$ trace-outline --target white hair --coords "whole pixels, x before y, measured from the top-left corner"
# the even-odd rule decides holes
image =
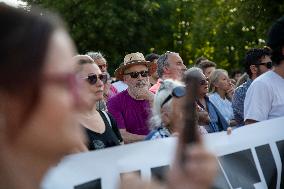
[[[179,81],[170,79],[165,79],[167,80],[161,81],[161,83],[160,88],[159,88],[154,97],[154,100],[152,110],[152,115],[149,121],[150,123],[150,127],[153,129],[158,127],[161,126],[162,122],[161,115],[162,117],[161,110],[161,106],[162,104],[169,95],[171,95],[174,88],[180,86],[184,86],[184,84]],[[172,99],[162,106],[169,109],[170,112],[171,110],[171,105]]]

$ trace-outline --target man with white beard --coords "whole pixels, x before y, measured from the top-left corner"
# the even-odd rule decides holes
[[[125,143],[129,143],[137,141],[143,140],[149,132],[148,121],[150,115],[151,109],[151,104],[153,100],[154,95],[149,91],[150,82],[149,81],[149,76],[155,72],[157,67],[156,63],[152,62],[146,61],[142,53],[136,52],[138,53],[132,53],[125,56],[124,61],[115,72],[115,77],[118,79],[124,81],[128,85],[128,89],[118,94],[109,100],[107,104],[108,110],[113,116],[116,120],[121,133]]]

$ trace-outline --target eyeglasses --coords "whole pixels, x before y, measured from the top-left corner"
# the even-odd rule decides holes
[[[149,72],[147,71],[142,71],[138,72],[133,72],[123,74],[125,75],[130,75],[131,78],[138,78],[139,74],[140,75],[143,77],[148,77],[149,76]]]
[[[96,75],[97,74],[94,74],[90,75],[88,77],[84,78],[83,79],[87,80],[90,85],[95,85],[97,83],[98,79],[99,78],[104,84],[106,83],[108,78],[106,74],[102,74]]]
[[[209,78],[204,79],[200,80],[200,85],[207,85],[209,81]]]
[[[272,62],[265,62],[261,63],[253,64],[257,66],[258,65],[263,65],[267,67],[269,69],[271,69],[273,65],[272,66]]]
[[[181,86],[177,86],[179,87],[176,87],[173,89],[171,94],[165,99],[161,105],[161,108],[173,97],[179,98],[185,96],[186,92],[185,87]]]
[[[49,82],[66,85],[67,87],[70,91],[74,99],[75,105],[80,106],[78,105],[82,104],[82,99],[80,94],[79,93],[81,85],[81,82],[77,76],[73,73],[61,73],[63,74],[58,75],[60,74],[45,75],[44,77],[47,82]]]

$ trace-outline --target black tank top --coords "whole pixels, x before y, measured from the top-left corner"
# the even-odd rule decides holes
[[[116,124],[112,117],[108,114],[109,117],[112,123],[112,125],[110,125],[108,120],[103,112],[99,111],[100,114],[104,122],[106,129],[105,127],[105,132],[101,134],[86,128],[85,129],[87,135],[88,141],[88,149],[91,150],[96,150],[114,146],[120,145],[120,143],[122,140],[122,139]]]

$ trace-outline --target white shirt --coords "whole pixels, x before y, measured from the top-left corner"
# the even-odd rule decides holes
[[[231,100],[230,102],[227,98],[223,99],[220,96],[217,92],[215,92],[211,94],[210,93],[209,98],[210,102],[212,102],[223,116],[228,123],[230,122],[230,120],[234,119],[234,117],[232,105]]]
[[[121,92],[127,89],[128,87],[128,85],[122,81],[118,81],[111,84],[119,91],[117,92]]]
[[[250,119],[260,121],[271,119],[284,116],[284,79],[279,75],[273,71],[268,71],[257,78],[253,81],[246,94],[244,105],[244,120]]]

